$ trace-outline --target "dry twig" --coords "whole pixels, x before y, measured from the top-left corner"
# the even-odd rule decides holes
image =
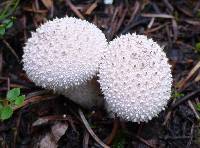
[[[77,6],[74,6],[70,0],[65,0],[66,3],[77,16],[82,19],[86,19],[84,17],[79,11],[76,7]]]
[[[79,114],[87,130],[96,142],[100,144],[103,148],[110,148],[110,147],[103,143],[96,135],[91,128],[84,115],[82,111],[81,110],[80,108],[79,110]]]
[[[182,103],[183,103],[188,100],[192,98],[196,98],[194,97],[200,95],[200,89],[199,89],[195,91],[194,91],[191,93],[190,93],[182,98],[178,100],[173,104],[172,103],[171,109],[175,109],[176,107]]]
[[[189,80],[191,80],[192,76],[200,69],[200,60],[193,68],[189,73],[187,77],[186,78],[182,80],[177,83],[177,88],[179,88],[179,90],[183,89]]]
[[[108,138],[106,143],[107,145],[111,145],[111,144],[115,137],[117,133],[119,126],[119,121],[116,117],[113,124],[113,126],[112,131]]]
[[[146,13],[142,13],[141,16],[146,17],[159,18],[173,19],[175,18],[171,15],[165,14],[154,14]]]
[[[19,63],[19,58],[15,51],[6,40],[2,40],[3,42],[6,46],[16,58]]]

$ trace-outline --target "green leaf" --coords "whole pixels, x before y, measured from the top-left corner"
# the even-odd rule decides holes
[[[199,102],[196,106],[197,111],[200,111],[200,104]]]
[[[0,25],[0,36],[3,36],[5,33],[5,27],[2,25]]]
[[[120,138],[122,139],[115,140],[112,146],[114,148],[124,148],[125,146],[125,139],[124,138]]]
[[[4,24],[6,29],[8,29],[12,27],[13,25],[13,21],[11,19],[7,19],[3,21],[3,25]]]
[[[175,90],[173,90],[172,94],[172,98],[175,99],[176,99],[186,96],[182,93],[178,92]]]
[[[200,17],[200,10],[198,10],[196,15],[199,19]]]
[[[121,130],[119,130],[113,142],[112,147],[113,148],[124,148],[125,146],[125,141],[126,143],[125,139],[125,136],[123,131]]]
[[[13,114],[13,110],[10,106],[6,106],[2,108],[0,112],[0,119],[3,120],[9,119],[12,115]]]
[[[20,94],[20,88],[16,88],[9,90],[7,93],[7,99],[11,101],[15,100]]]
[[[0,105],[0,111],[3,107],[3,104],[1,102]]]
[[[20,1],[21,0],[14,0],[6,6],[3,7],[5,8],[1,11],[0,12],[0,20],[2,20],[6,18],[12,14],[16,9]]]
[[[24,95],[17,97],[15,100],[15,105],[20,106],[22,105],[25,99],[25,95]]]
[[[197,52],[200,52],[200,42],[196,43],[195,47]]]

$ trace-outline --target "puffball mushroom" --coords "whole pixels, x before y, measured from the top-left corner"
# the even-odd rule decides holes
[[[168,64],[168,60],[163,50],[157,43],[143,35],[127,34],[115,39],[110,42],[108,49],[100,65],[99,78],[100,85],[106,101],[107,109],[111,112],[116,114],[120,118],[128,121],[139,122],[146,122],[156,116],[157,116],[160,111],[164,110],[167,103],[170,98],[171,92],[172,75],[171,74],[170,65]]]
[[[28,77],[38,86],[42,86],[43,88],[50,89],[65,95],[67,90],[73,87],[84,85],[95,76],[98,71],[101,58],[107,47],[107,42],[105,36],[100,29],[99,29],[94,25],[86,21],[70,17],[63,18],[57,18],[52,21],[48,21],[44,24],[37,28],[35,32],[32,33],[32,37],[28,39],[24,48],[23,63],[23,68],[26,72]],[[78,102],[82,105],[78,99],[80,98],[73,97],[73,101]],[[83,96],[87,103],[87,95]],[[95,99],[94,97],[90,99]]]

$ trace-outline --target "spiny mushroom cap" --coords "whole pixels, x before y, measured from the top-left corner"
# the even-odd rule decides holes
[[[86,21],[70,17],[66,17],[59,19],[57,18],[52,21],[49,21],[42,25],[33,33],[31,38],[29,38],[24,48],[24,53],[23,58],[24,68],[29,78],[39,86],[50,89],[62,91],[66,89],[83,83],[90,79],[97,73],[101,57],[106,48],[107,44],[106,39],[104,35],[101,30],[94,25]]]
[[[170,67],[167,59],[165,54],[159,45],[151,39],[147,39],[145,35],[127,34],[113,40],[109,43],[109,48],[104,57],[100,66],[99,79],[100,85],[106,100],[108,110],[116,114],[123,119],[128,121],[139,122],[146,122],[156,116],[160,111],[164,109],[167,104],[168,100],[170,99],[172,78]]]

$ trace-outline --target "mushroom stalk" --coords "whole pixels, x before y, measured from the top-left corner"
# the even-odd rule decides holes
[[[88,109],[91,109],[93,107],[99,107],[103,106],[104,102],[104,99],[102,95],[101,95],[99,83],[97,82],[96,78],[92,78],[94,79],[88,81],[85,83],[68,89],[64,92],[61,93],[63,94],[71,100],[84,107]]]

